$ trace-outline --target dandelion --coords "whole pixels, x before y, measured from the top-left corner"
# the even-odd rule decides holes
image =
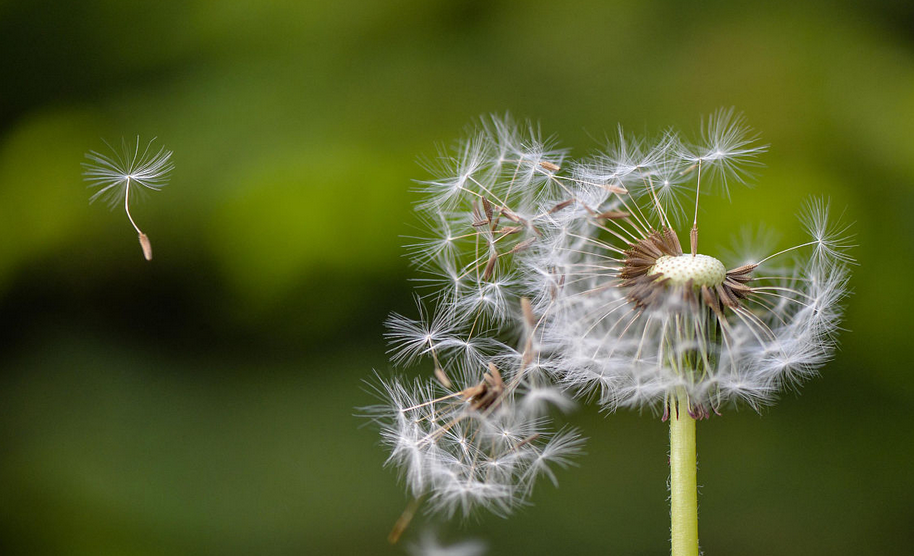
[[[577,164],[565,185],[567,198],[573,200],[578,217],[557,219],[543,229],[545,237],[524,262],[537,271],[529,273],[531,291],[540,293],[535,308],[546,315],[540,338],[552,375],[560,384],[582,396],[595,398],[608,410],[624,407],[658,409],[671,425],[671,502],[673,554],[698,554],[695,461],[695,421],[739,402],[755,407],[772,402],[778,391],[810,377],[832,356],[847,280],[847,228],[830,224],[828,203],[817,199],[809,204],[801,217],[812,235],[811,241],[755,258],[743,256],[729,263],[699,252],[698,211],[703,182],[716,178],[725,192],[727,179],[745,180],[745,165],[765,148],[754,144],[741,118],[726,110],[714,116],[704,132],[704,143],[687,151],[666,136],[634,165],[632,156],[599,157]],[[694,214],[689,235],[690,252],[684,251],[677,228],[682,224],[681,203],[684,188],[665,195],[661,184],[668,175],[693,177]],[[593,197],[593,189],[617,189],[610,196]],[[702,175],[702,167],[716,169]]]
[[[431,497],[433,506],[466,512],[479,504],[505,514],[536,475],[554,476],[529,457],[512,460],[511,472],[504,472],[503,454],[531,450],[561,466],[581,449],[578,434],[547,436],[540,430],[544,401],[529,412],[527,400],[564,399],[565,394],[597,402],[608,412],[621,408],[650,409],[670,422],[672,547],[674,556],[698,555],[695,422],[742,403],[756,409],[774,401],[779,391],[811,378],[833,354],[847,286],[850,241],[847,227],[833,222],[827,200],[809,201],[800,218],[810,235],[809,241],[771,251],[771,233],[743,239],[734,253],[707,253],[699,243],[700,199],[709,192],[729,194],[728,183],[746,183],[766,147],[733,109],[717,111],[702,128],[701,138],[692,144],[670,129],[653,142],[619,133],[616,142],[585,160],[565,163],[566,154],[528,125],[522,134],[508,118],[485,123],[441,165],[451,171],[429,183],[429,197],[418,206],[439,240],[418,241],[409,248],[418,268],[434,277],[428,282],[444,286],[429,297],[439,308],[431,324],[406,326],[399,316],[390,321],[396,361],[418,361],[418,356],[431,356],[438,382],[410,387],[385,382],[382,395],[392,404],[381,433],[393,452],[389,461],[401,468],[414,495]],[[490,337],[494,348],[446,365],[437,355],[456,345],[450,337],[458,331],[467,338]],[[494,448],[493,431],[501,428],[527,431]],[[472,495],[433,477],[452,476],[458,485],[473,485]],[[481,401],[497,389],[497,407]],[[456,386],[447,378],[454,371],[460,376]]]
[[[122,139],[119,150],[106,142],[112,154],[103,154],[92,150],[86,156],[91,162],[83,163],[85,180],[93,187],[99,188],[90,198],[90,204],[99,199],[106,201],[111,209],[122,202],[129,221],[138,234],[139,241],[146,260],[152,260],[152,247],[147,235],[138,227],[130,213],[131,192],[135,198],[146,191],[159,191],[167,184],[174,166],[171,160],[172,152],[161,147],[156,151],[153,147],[154,137],[140,152],[141,144],[139,135],[134,146]]]

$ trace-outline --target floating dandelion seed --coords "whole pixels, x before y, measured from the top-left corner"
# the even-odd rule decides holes
[[[152,247],[147,235],[140,230],[130,213],[131,192],[134,199],[146,190],[159,191],[167,184],[174,166],[171,160],[172,152],[160,147],[157,152],[152,146],[154,138],[142,150],[139,135],[134,146],[122,138],[120,150],[105,142],[111,151],[110,156],[92,150],[86,156],[91,162],[82,163],[84,179],[93,187],[99,188],[90,198],[90,204],[99,199],[106,201],[112,209],[123,201],[124,209],[131,224],[137,232],[140,244],[146,260],[152,260]]]
[[[695,441],[695,421],[742,402],[754,408],[772,402],[779,391],[812,376],[832,355],[847,287],[850,242],[847,227],[830,221],[827,201],[809,201],[800,218],[811,236],[808,242],[761,254],[770,241],[742,241],[742,250],[730,256],[699,251],[699,199],[715,190],[729,196],[728,183],[746,183],[758,155],[767,149],[733,110],[720,110],[709,119],[697,144],[688,144],[670,130],[654,143],[619,132],[616,143],[585,161],[565,163],[565,155],[531,125],[520,128],[506,118],[487,121],[451,154],[442,154],[436,179],[424,183],[426,198],[417,206],[432,232],[408,247],[417,268],[431,276],[422,283],[440,287],[420,301],[419,322],[395,315],[388,322],[394,363],[413,363],[428,357],[436,378],[408,385],[395,378],[375,388],[387,404],[374,408],[392,464],[399,466],[414,497],[451,516],[482,505],[502,514],[524,501],[536,475],[555,477],[545,461],[563,465],[582,448],[578,433],[547,430],[546,406],[568,406],[567,394],[598,401],[605,410],[650,407],[670,421],[672,542],[674,555],[698,555]],[[434,312],[422,309],[423,301],[436,304]],[[405,511],[402,526],[419,503]]]

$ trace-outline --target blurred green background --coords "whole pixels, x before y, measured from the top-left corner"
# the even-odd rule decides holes
[[[428,177],[415,161],[461,136],[463,127],[481,114],[506,112],[538,121],[576,155],[585,155],[621,122],[629,131],[652,134],[670,125],[696,136],[701,117],[722,106],[740,109],[771,147],[755,188],[733,190],[733,203],[709,198],[702,233],[724,245],[743,227],[762,223],[781,232],[784,246],[802,234],[795,215],[808,195],[824,195],[855,224],[857,259],[841,351],[819,377],[759,416],[751,411],[729,412],[699,426],[701,541],[706,554],[910,554],[914,541],[914,376],[910,357],[914,252],[914,10],[910,2],[707,2],[431,2],[424,0],[301,2],[162,0],[156,2],[9,0],[0,2],[0,362],[0,553],[100,555],[399,554],[384,538],[407,501],[372,428],[353,415],[373,400],[363,383],[374,369],[388,373],[381,323],[389,311],[411,312],[409,269],[399,244],[415,223],[411,180]],[[584,407],[569,417],[591,439],[578,467],[561,473],[558,490],[545,483],[528,507],[506,520],[490,516],[438,527],[446,539],[486,538],[493,554],[668,554],[667,427],[652,416],[624,413],[606,416]],[[80,166],[85,152],[139,134],[175,151],[172,184],[135,208],[134,216],[153,241],[157,258],[146,264],[123,213],[89,204]],[[409,542],[430,522],[420,518],[406,535]]]

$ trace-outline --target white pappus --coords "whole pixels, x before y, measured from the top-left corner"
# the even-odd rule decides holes
[[[670,129],[653,143],[620,132],[614,144],[582,161],[572,161],[532,124],[518,126],[509,118],[490,118],[469,132],[469,138],[428,165],[437,176],[420,184],[425,198],[417,205],[426,232],[410,240],[407,251],[420,273],[417,320],[395,314],[388,321],[392,361],[404,365],[427,363],[432,376],[426,379],[379,378],[374,387],[382,401],[369,412],[380,423],[382,439],[415,500],[394,531],[397,537],[422,500],[444,515],[467,515],[478,506],[503,514],[526,501],[537,477],[545,475],[555,482],[554,467],[568,465],[583,445],[574,429],[550,429],[549,409],[569,407],[569,396],[597,400],[604,409],[649,407],[666,416],[673,400],[685,401],[692,417],[702,418],[738,402],[755,408],[772,401],[781,389],[810,377],[832,355],[847,288],[848,229],[830,222],[828,202],[810,200],[802,215],[810,241],[758,256],[759,244],[743,241],[749,252],[713,256],[699,251],[699,200],[709,192],[729,193],[727,184],[746,183],[764,150],[738,113],[720,109],[703,125],[700,139],[692,145]]]

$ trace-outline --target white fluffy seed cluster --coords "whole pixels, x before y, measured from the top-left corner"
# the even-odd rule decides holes
[[[394,407],[381,413],[390,420],[382,429],[382,439],[391,451],[389,463],[398,467],[410,491],[416,496],[427,496],[429,507],[450,517],[456,513],[466,516],[477,506],[484,506],[502,516],[529,497],[537,478],[544,475],[556,482],[554,467],[569,465],[572,457],[580,452],[582,441],[577,433],[569,429],[552,431],[543,410],[550,398],[562,404],[566,403],[558,392],[538,391],[517,393],[492,406],[477,409],[459,394],[460,390],[429,381],[419,381],[409,384],[395,380],[383,382],[383,394]]]
[[[812,376],[833,352],[850,262],[846,229],[829,223],[829,204],[816,199],[808,204],[802,218],[812,238],[806,243],[758,256],[759,242],[749,241],[744,252],[720,258],[682,253],[677,234],[688,236],[698,193],[725,192],[729,184],[745,182],[758,154],[764,151],[738,114],[723,109],[709,118],[696,142],[687,142],[671,130],[651,142],[619,132],[616,141],[587,159],[572,162],[531,124],[517,125],[508,118],[485,119],[466,139],[428,165],[437,177],[421,183],[422,201],[418,206],[425,232],[407,246],[414,265],[420,272],[416,318],[393,315],[388,322],[392,361],[403,366],[422,363],[428,378],[415,382],[399,378],[379,381],[378,392],[384,403],[371,409],[391,454],[388,462],[399,467],[412,494],[444,513],[467,513],[479,505],[504,513],[527,499],[536,478],[568,463],[582,445],[576,431],[551,431],[549,409],[567,407],[569,395],[597,401],[606,409],[650,407],[662,412],[672,397],[684,398],[697,417],[742,401],[753,407],[772,402],[780,388]]]

